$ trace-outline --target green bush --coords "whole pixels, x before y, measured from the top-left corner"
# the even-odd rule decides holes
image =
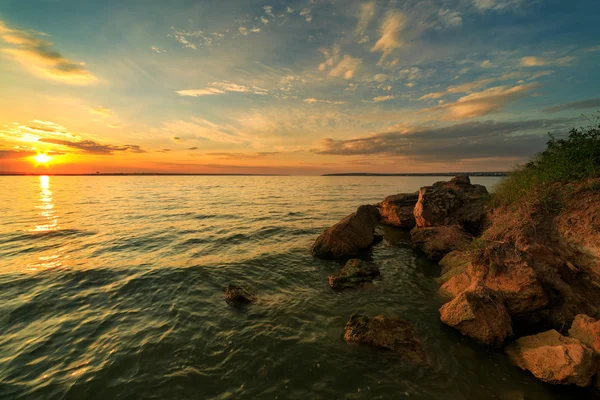
[[[493,203],[497,206],[513,204],[528,199],[538,204],[544,204],[553,197],[550,188],[553,184],[577,181],[591,178],[600,177],[600,124],[596,118],[589,128],[572,129],[566,139],[557,139],[551,135],[545,150],[534,157],[532,161],[515,169],[509,176],[501,181],[494,190]]]

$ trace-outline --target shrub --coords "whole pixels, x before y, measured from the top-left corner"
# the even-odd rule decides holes
[[[532,161],[515,169],[510,175],[497,185],[494,191],[493,201],[495,206],[501,206],[510,205],[521,202],[536,204],[542,207],[554,207],[556,197],[551,189],[554,184],[600,177],[600,122],[596,118],[588,128],[572,129],[566,139],[558,139],[551,135],[545,150],[534,157]]]

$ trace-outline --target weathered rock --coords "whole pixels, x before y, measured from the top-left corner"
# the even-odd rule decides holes
[[[363,261],[359,259],[350,259],[340,271],[338,274],[328,277],[329,285],[334,289],[341,290],[358,286],[363,283],[370,282],[375,278],[380,275],[380,272],[376,265],[372,263]]]
[[[470,262],[468,255],[464,252],[459,250],[454,250],[443,257],[439,262],[441,268],[440,273],[440,277],[436,278],[436,281],[441,285],[445,283],[453,277],[465,271]]]
[[[494,346],[501,346],[507,337],[511,336],[513,332],[510,317],[507,311],[502,298],[496,293],[486,288],[480,284],[475,284],[448,303],[441,307],[440,312],[442,322],[456,329],[464,335],[472,338],[483,344]]]
[[[248,304],[254,302],[256,298],[247,288],[239,285],[229,284],[225,291],[226,302],[231,305],[239,305]]]
[[[590,348],[600,356],[600,320],[596,320],[584,314],[581,314],[576,316],[569,331],[569,336],[578,340]]]
[[[366,249],[372,245],[376,239],[375,233],[375,229],[378,225],[380,220],[380,215],[378,210],[375,206],[369,205],[364,205],[359,207],[357,211],[325,231],[317,238],[311,249],[311,253],[315,256],[327,259],[338,259],[349,258],[356,255],[362,250]]]
[[[483,279],[485,278],[485,271],[480,266],[469,263],[460,271],[456,271],[459,272],[447,278],[440,288],[439,292],[442,297],[446,297],[452,299],[456,297],[474,285],[483,283]],[[445,277],[452,274],[452,271],[446,274],[441,280]]]
[[[441,260],[444,256],[454,250],[462,250],[466,248],[472,240],[472,236],[463,230],[460,226],[454,225],[450,226],[441,226],[422,228],[414,228],[411,232],[411,241],[414,247],[418,248],[423,251],[428,259],[436,261]]]
[[[555,329],[535,335],[522,337],[505,349],[506,353],[512,362],[523,370],[528,370],[539,379],[550,384],[572,384],[584,387],[590,385],[592,378],[596,371],[593,351],[576,339],[563,336]]]
[[[513,316],[516,316],[535,311],[545,307],[549,301],[545,293],[541,284],[538,280],[534,269],[524,263],[510,265],[510,267],[500,271],[490,271],[487,275],[485,281],[485,285],[489,288],[501,294],[506,302],[509,313]]]
[[[487,189],[481,185],[472,185],[468,176],[464,175],[453,178],[450,182],[436,182],[433,186],[422,187],[419,191],[419,198],[414,209],[415,222],[418,228],[453,225],[458,225],[471,234],[479,234],[482,230],[485,222],[486,214],[485,199],[487,195]]]
[[[426,357],[422,344],[414,335],[414,328],[410,323],[399,318],[381,315],[371,318],[361,315],[354,314],[350,318],[346,325],[344,339],[349,343],[369,345],[369,346],[392,351],[397,353],[405,360],[420,364],[426,363]]]
[[[381,203],[378,206],[382,219],[383,224],[394,226],[407,229],[412,229],[415,225],[414,209],[419,197],[418,192],[413,193],[406,193],[389,196]]]

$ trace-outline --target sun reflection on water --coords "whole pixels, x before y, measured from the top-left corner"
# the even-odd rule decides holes
[[[40,210],[40,215],[42,218],[42,224],[36,225],[33,231],[40,232],[44,232],[55,231],[59,229],[58,222],[58,216],[55,211],[53,200],[53,194],[51,190],[49,176],[40,176],[40,204],[35,207]]]
[[[49,176],[40,176],[40,197],[39,204],[35,206],[39,213],[40,218],[38,223],[30,231],[36,233],[48,233],[60,230],[58,223],[58,215],[56,211]],[[37,262],[30,263],[26,266],[26,270],[33,272],[37,271],[57,268],[63,266],[63,260],[68,257],[63,256],[66,247],[58,247],[38,257]]]

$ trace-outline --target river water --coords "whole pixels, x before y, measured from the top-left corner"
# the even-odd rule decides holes
[[[313,258],[307,250],[320,232],[363,204],[379,202],[387,195],[411,191],[445,178],[421,177],[0,177],[0,399],[490,399],[553,399],[592,398],[592,391],[548,386],[510,364],[500,352],[478,346],[440,323],[437,309],[442,305],[433,279],[440,269],[412,250],[406,232],[384,228],[385,240],[373,249],[373,258],[381,270],[382,278],[359,290],[336,292],[329,289],[326,277],[340,269],[337,263]],[[342,339],[345,322],[354,313],[395,315],[412,322],[433,363],[425,368],[408,365],[392,354],[346,344]],[[249,285],[259,296],[259,301],[244,310],[233,309],[224,302],[224,287],[231,282]],[[473,182],[492,187],[499,178],[474,178]]]

